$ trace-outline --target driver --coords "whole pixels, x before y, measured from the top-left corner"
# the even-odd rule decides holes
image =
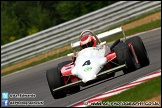
[[[80,44],[82,50],[83,49],[89,47],[96,47],[96,40],[93,36],[89,35],[87,35],[83,36],[80,40]]]
[[[97,43],[95,38],[93,36],[89,35],[87,35],[83,36],[80,40],[80,44],[81,50],[88,47],[96,47],[96,43]],[[75,62],[76,58],[77,57],[72,57],[73,64]]]

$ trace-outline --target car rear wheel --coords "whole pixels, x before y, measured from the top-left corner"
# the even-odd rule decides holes
[[[117,56],[117,58],[119,65],[126,64],[126,67],[124,68],[123,69],[124,74],[126,74],[135,70],[136,69],[134,61],[130,52],[130,50],[128,46],[124,43],[120,43],[114,47],[114,50]]]
[[[114,48],[120,41],[120,39],[118,39],[115,41],[114,42],[110,48],[110,49],[112,52]]]
[[[139,36],[135,36],[135,37],[130,38],[126,40],[127,45],[128,44],[132,42],[133,46],[134,49],[137,56],[139,62],[142,67],[146,66],[150,64],[150,62],[146,49],[142,40]]]
[[[57,67],[55,68],[53,68],[46,71],[46,76],[47,80],[51,93],[55,100],[56,99],[61,98],[66,96],[66,94],[65,90],[58,90],[60,91],[53,92],[53,89],[60,87],[64,85],[63,81],[61,77],[61,73],[59,72]]]

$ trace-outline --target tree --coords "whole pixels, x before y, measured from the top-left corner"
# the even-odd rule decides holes
[[[118,1],[70,1],[1,1],[1,45],[3,45],[16,40],[32,34],[59,24],[68,21],[99,9],[109,5]]]

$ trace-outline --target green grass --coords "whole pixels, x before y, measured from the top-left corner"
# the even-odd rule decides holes
[[[125,102],[123,101],[127,102],[125,101],[129,102],[127,101],[131,102],[142,101],[149,99],[153,97],[158,96],[161,94],[161,75],[160,77],[154,78],[153,79],[138,85],[131,89],[129,89],[117,95],[111,97],[104,100],[102,101],[105,102],[109,102],[120,101]]]
[[[66,50],[57,54],[53,55],[54,56],[49,56],[46,58],[39,61],[33,62],[31,64],[24,66],[20,68],[15,69],[5,72],[1,73],[1,76],[3,76],[13,72],[17,71],[33,66],[37,65],[41,63],[49,61],[59,57],[67,55],[67,54],[72,52],[72,49],[68,50]],[[140,32],[148,30],[159,27],[161,27],[161,20],[156,20],[156,21],[148,23],[149,24],[145,24],[135,28],[128,30],[125,31],[126,36]],[[123,37],[122,33],[121,35],[118,35],[114,37],[112,37],[106,40],[108,42],[112,41],[116,39],[121,38]]]

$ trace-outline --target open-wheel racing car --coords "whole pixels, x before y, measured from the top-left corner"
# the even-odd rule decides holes
[[[150,63],[148,55],[142,40],[139,36],[134,36],[130,38],[126,39],[126,37],[122,27],[121,27],[102,33],[96,36],[91,30],[86,30],[81,33],[80,38],[81,39],[85,34],[89,33],[89,35],[93,36],[97,42],[96,46],[88,47],[76,52],[75,49],[80,48],[80,41],[73,43],[71,43],[71,46],[75,53],[71,53],[66,56],[72,57],[72,60],[65,61],[61,63],[59,63],[57,67],[47,70],[46,73],[47,80],[51,93],[55,100],[56,99],[61,98],[66,96],[66,94],[71,93],[79,92],[80,90],[80,86],[85,86],[90,82],[92,82],[97,79],[105,79],[111,77],[113,77],[117,71],[121,70],[126,74],[148,65]],[[106,42],[107,41],[101,42],[101,40],[104,40],[109,37],[112,36],[119,34],[119,33],[123,33],[124,37],[124,41],[119,39],[117,40],[109,47]]]

